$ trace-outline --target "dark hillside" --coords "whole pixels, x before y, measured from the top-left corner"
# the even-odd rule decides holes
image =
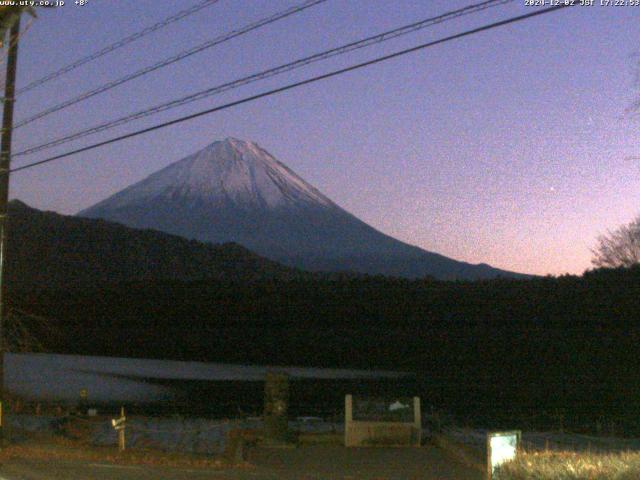
[[[376,277],[355,279],[282,281],[276,279],[252,282],[139,282],[61,292],[17,293],[12,299],[20,306],[54,319],[65,340],[51,346],[53,350],[74,353],[154,357],[250,363],[403,369],[419,373],[427,400],[450,411],[479,412],[519,409],[523,412],[564,409],[592,414],[621,415],[640,413],[640,375],[637,365],[640,352],[640,268],[629,270],[591,272],[582,277],[454,282],[394,280]]]
[[[60,288],[72,286],[123,281],[172,279],[180,280],[212,279],[241,281],[273,277],[296,278],[302,275],[299,271],[281,265],[256,255],[239,245],[231,243],[216,245],[207,244],[151,230],[137,230],[107,221],[74,217],[36,210],[18,201],[12,201],[10,207],[7,277],[8,283],[16,287]]]

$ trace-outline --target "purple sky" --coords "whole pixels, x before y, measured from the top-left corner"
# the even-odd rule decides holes
[[[640,155],[640,120],[623,114],[640,92],[634,84],[634,54],[640,53],[640,7],[592,7],[576,7],[458,40],[348,74],[13,175],[10,195],[35,207],[72,214],[216,140],[231,136],[256,141],[338,204],[380,230],[399,239],[460,260],[537,274],[580,273],[590,266],[590,250],[597,235],[631,220],[640,210],[640,161],[627,158]],[[183,95],[357,39],[470,4],[473,0],[329,0],[328,2],[207,51],[17,130],[14,139],[14,151]],[[20,42],[18,87],[197,2],[191,1],[147,0],[104,2],[93,0],[78,8],[69,0],[65,7],[43,12]],[[17,98],[17,120],[156,61],[299,2],[279,0],[221,0],[216,5]],[[457,20],[205,100],[33,156],[14,159],[14,166],[271,88],[514,15],[533,11],[518,0],[510,4]]]

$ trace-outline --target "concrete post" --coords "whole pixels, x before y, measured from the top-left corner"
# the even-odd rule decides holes
[[[414,428],[416,432],[416,436],[417,446],[421,445],[422,422],[421,415],[421,405],[420,398],[416,396],[417,397],[413,397],[414,422]]]
[[[353,397],[350,393],[345,396],[345,434],[344,443],[347,448],[353,445],[352,436],[353,410]]]
[[[288,422],[289,386],[289,380],[288,375],[281,373],[267,372],[265,380],[264,426],[265,432],[265,442],[273,444],[286,443],[288,440]]]
[[[126,447],[125,432],[125,426],[124,423],[118,431],[118,448],[119,452],[123,452],[124,451]],[[125,414],[124,407],[121,407],[120,416],[121,420],[125,418]]]

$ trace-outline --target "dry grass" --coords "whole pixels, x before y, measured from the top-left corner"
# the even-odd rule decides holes
[[[592,453],[542,452],[526,453],[518,454],[517,459],[501,466],[493,477],[497,480],[634,480],[640,479],[640,453],[631,452],[603,454]]]
[[[468,445],[461,443],[446,435],[440,435],[438,434],[431,437],[431,442],[436,446],[445,451],[449,455],[457,460],[457,461],[482,472],[486,469],[485,464],[486,454]]]
[[[127,465],[146,465],[201,468],[225,468],[231,465],[222,458],[202,455],[166,452],[149,449],[130,449],[120,453],[115,447],[98,447],[87,445],[85,442],[53,435],[41,434],[32,434],[28,440],[19,444],[12,444],[0,450],[0,463],[16,458],[28,458],[33,460],[52,461],[58,460],[65,461],[77,461],[104,462]]]

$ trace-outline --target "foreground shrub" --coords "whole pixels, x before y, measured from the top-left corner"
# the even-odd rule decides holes
[[[605,454],[589,453],[547,452],[542,453],[537,452],[533,453],[522,453],[514,460],[500,466],[494,476],[495,480],[636,480],[640,479],[640,453],[630,452]]]

